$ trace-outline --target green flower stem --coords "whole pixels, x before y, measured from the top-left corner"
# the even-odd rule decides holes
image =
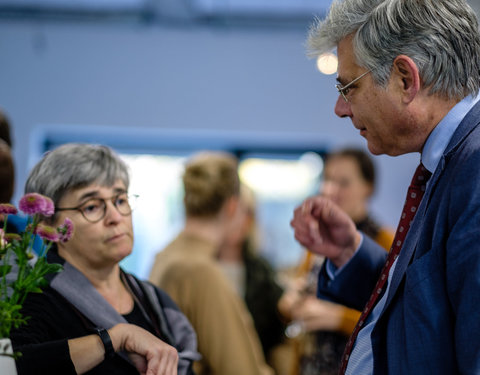
[[[53,242],[46,240],[42,240],[42,246],[37,259],[33,266],[29,262],[32,258],[32,252],[36,229],[40,221],[40,216],[37,214],[27,221],[27,229],[22,234],[20,239],[14,239],[0,247],[1,270],[0,275],[1,279],[0,286],[0,337],[9,337],[12,328],[17,328],[21,325],[26,324],[28,317],[24,317],[21,313],[21,308],[28,294],[32,292],[41,292],[41,287],[48,284],[45,278],[46,274],[59,272],[63,267],[58,264],[49,264],[46,260],[46,255]],[[16,280],[12,282],[8,282],[6,277],[11,269],[11,261],[12,252],[15,257],[15,261],[18,267]],[[6,234],[6,219],[4,225],[4,231]],[[10,296],[7,294],[11,292]]]

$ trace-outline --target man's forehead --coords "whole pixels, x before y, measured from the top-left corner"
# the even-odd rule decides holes
[[[352,36],[348,36],[340,41],[337,47],[338,68],[337,69],[337,80],[342,83],[350,81],[355,77],[359,75],[358,74],[362,69],[356,62],[355,55],[353,49]]]

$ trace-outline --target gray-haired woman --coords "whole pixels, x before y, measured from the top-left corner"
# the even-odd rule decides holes
[[[192,374],[191,365],[196,356],[196,336],[188,321],[165,292],[122,271],[118,263],[131,253],[133,245],[132,208],[128,193],[129,181],[127,167],[112,150],[104,146],[81,144],[66,144],[48,153],[31,171],[24,192],[36,192],[51,198],[55,206],[55,215],[47,219],[53,224],[63,222],[67,216],[73,223],[76,231],[68,242],[61,242],[49,253],[50,261],[63,264],[64,270],[51,279],[42,294],[29,294],[22,312],[30,318],[27,324],[12,332],[11,339],[15,350],[23,354],[17,361],[19,375],[37,373],[60,374],[88,373],[93,374],[178,374]]]

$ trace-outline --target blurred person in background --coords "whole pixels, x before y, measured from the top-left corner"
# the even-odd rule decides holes
[[[13,197],[15,185],[15,169],[13,155],[11,133],[11,125],[5,113],[0,108],[0,203],[10,203]],[[7,220],[8,232],[13,233],[17,233],[24,228],[25,222],[17,215],[9,215],[9,219]],[[3,225],[3,219],[0,214],[0,221]]]
[[[0,109],[0,203],[12,203],[15,186],[15,166],[11,147],[12,143],[10,132],[10,123],[6,115]],[[27,224],[27,218],[19,213],[6,215],[0,213],[0,229],[5,230],[5,233],[21,233],[25,228]],[[12,253],[8,258],[11,269],[6,277],[8,281],[12,281],[16,279],[18,270],[17,259]],[[41,248],[42,242],[40,236],[34,236],[32,248],[36,254]],[[30,261],[35,263],[36,256]]]
[[[66,144],[46,153],[29,174],[24,193],[38,193],[50,198],[55,206],[55,215],[44,219],[46,224],[57,226],[69,219],[74,227],[72,237],[67,242],[59,241],[48,253],[48,262],[63,264],[63,270],[51,278],[42,293],[29,293],[23,305],[22,314],[29,317],[27,323],[13,330],[10,337],[14,350],[23,353],[17,360],[18,375],[43,374],[118,374],[193,375],[192,364],[197,357],[195,333],[188,321],[165,292],[123,271],[118,263],[131,253],[133,245],[132,201],[128,194],[129,177],[126,165],[110,148],[104,146],[81,144]]]
[[[15,174],[13,158],[10,146],[4,141],[0,138],[0,203],[10,203],[13,196],[15,176]]]
[[[236,216],[231,223],[231,227],[223,244],[220,249],[218,257],[221,267],[239,295],[245,302],[254,322],[256,330],[262,344],[263,352],[267,361],[274,369],[277,374],[289,374],[289,370],[292,366],[293,352],[287,342],[284,332],[288,318],[282,310],[283,306],[280,302],[284,293],[284,289],[277,280],[277,275],[275,270],[266,259],[261,256],[260,251],[259,236],[256,218],[256,199],[253,191],[243,183],[240,189],[240,197]]]
[[[183,176],[184,196],[184,203],[186,218],[184,228],[170,244],[157,254],[150,275],[150,281],[167,291],[190,320],[198,336],[198,349],[202,356],[201,361],[195,363],[194,368],[199,375],[265,375],[273,373],[272,369],[266,364],[261,345],[251,316],[244,302],[232,286],[219,264],[217,257],[238,215],[240,184],[238,173],[238,159],[229,153],[207,151],[196,154],[187,162]]]
[[[322,300],[316,299],[316,286],[320,269],[324,261],[323,257],[307,252],[305,257],[298,270],[303,296],[299,296],[292,306],[292,318],[299,323],[304,331],[311,332],[302,338],[300,352],[299,375],[332,375],[338,373],[342,355],[349,336],[353,330],[360,315],[360,311]],[[349,147],[341,149],[328,154],[325,159],[323,182],[320,191],[321,195],[330,199],[346,212],[356,225],[357,229],[368,235],[386,250],[390,250],[395,232],[374,219],[370,213],[369,206],[370,200],[375,190],[376,176],[375,166],[371,157],[363,149]]]
[[[0,107],[0,139],[1,139],[6,142],[9,147],[11,148],[13,147],[13,143],[11,133],[11,126],[10,121],[8,117],[5,112]]]
[[[369,207],[370,200],[375,190],[376,178],[376,171],[375,166],[371,157],[368,153],[358,148],[345,148],[328,154],[325,161],[323,182],[320,194],[325,197],[329,198],[345,211],[354,222],[358,230],[362,231],[373,239],[386,250],[390,250],[395,232],[391,229],[381,224],[371,215]]]
[[[15,165],[12,146],[13,143],[11,135],[11,124],[5,112],[0,109],[0,203],[12,203],[15,187]],[[24,230],[24,229],[27,224],[27,218],[20,213],[8,215],[7,226],[7,232],[12,233],[19,233]],[[35,235],[33,245],[33,249],[36,253],[41,247],[41,238]],[[3,218],[0,216],[0,227],[3,227]],[[14,271],[9,274],[13,277]],[[16,267],[15,262],[11,266]]]

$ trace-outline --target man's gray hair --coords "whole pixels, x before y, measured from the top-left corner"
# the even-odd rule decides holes
[[[420,77],[424,86],[430,88],[430,94],[436,94],[449,99],[460,99],[471,94],[474,96],[478,93],[480,85],[480,37],[477,18],[475,13],[465,0],[335,0],[325,20],[317,20],[310,30],[307,42],[310,55],[317,55],[334,49],[341,40],[353,33],[353,48],[357,64],[372,71],[374,81],[383,88],[387,85],[394,59],[401,54],[409,56],[419,68]]]
[[[128,169],[126,165],[113,150],[106,146],[98,145],[69,143],[71,144],[66,144],[46,153],[42,159],[36,165],[30,173],[25,186],[25,193],[35,192],[51,198],[56,206],[65,193],[75,189],[85,187],[93,183],[108,187],[113,185],[117,180],[121,180],[127,189],[129,185],[129,178]]]

